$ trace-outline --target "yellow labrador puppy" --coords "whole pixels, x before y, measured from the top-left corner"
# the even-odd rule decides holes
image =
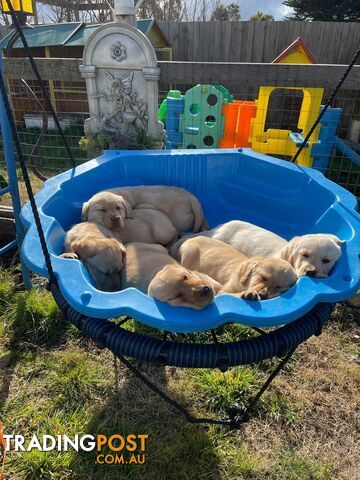
[[[309,234],[303,236],[295,237],[288,242],[279,253],[280,257],[286,260],[292,265],[299,276],[308,276],[318,278],[327,278],[335,265],[341,256],[341,246],[344,242],[340,240],[337,236],[330,234]]]
[[[124,203],[133,208],[137,206],[145,205],[160,211],[167,215],[179,232],[192,231],[196,233],[209,227],[204,217],[202,207],[198,199],[192,194],[183,188],[164,186],[139,186],[111,189],[110,191],[120,197]]]
[[[85,221],[95,222],[111,230],[112,234],[120,241],[124,243],[136,242],[153,243],[167,245],[179,238],[177,230],[170,220],[163,212],[156,210],[150,206],[132,209],[129,203],[121,197],[110,192],[99,192],[83,205],[82,214],[82,219]]]
[[[221,284],[222,288],[218,293],[229,293],[250,300],[258,300],[276,297],[287,291],[297,281],[297,275],[289,263],[281,259],[258,257],[249,258],[221,241],[199,236],[189,239],[181,244],[177,252],[177,258],[183,266],[206,274]]]
[[[167,251],[163,246],[159,245],[140,243],[131,243],[127,245],[127,254],[123,269],[121,272],[121,284],[122,288],[134,287],[158,300],[168,303],[173,306],[189,307],[195,309],[202,309],[213,302],[216,291],[221,286],[206,275],[186,269],[170,256]]]
[[[272,232],[247,222],[233,220],[207,231],[201,232],[201,235],[222,241],[248,256],[248,257],[259,256],[281,258],[285,260],[291,264],[295,270],[298,276],[307,276],[319,278],[323,278],[328,277],[331,270],[339,259],[341,255],[341,246],[344,242],[340,240],[337,236],[330,234],[311,234],[295,237],[288,242],[288,241]],[[182,240],[182,238],[174,247],[175,252]]]
[[[64,242],[65,252],[61,257],[81,260],[94,280],[97,288],[106,291],[116,291],[120,290],[120,272],[123,266],[123,259],[126,255],[126,249],[112,234],[110,230],[104,226],[94,223],[81,223],[74,226],[66,233]]]

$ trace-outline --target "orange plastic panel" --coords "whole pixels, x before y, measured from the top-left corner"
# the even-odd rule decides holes
[[[256,114],[256,106],[254,101],[234,101],[234,102],[223,105],[223,113],[225,120],[224,136],[219,143],[219,147],[224,148],[242,148],[251,146],[250,138],[251,128],[251,120]]]

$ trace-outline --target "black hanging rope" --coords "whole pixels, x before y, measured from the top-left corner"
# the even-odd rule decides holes
[[[295,154],[291,160],[291,163],[295,163],[303,149],[306,147],[311,136],[320,122],[323,116],[327,110],[332,104],[338,92],[352,69],[356,62],[360,56],[360,47],[355,54],[352,60],[346,69],[343,75],[339,81],[337,85],[330,96],[324,107],[319,114],[318,118],[314,123]]]
[[[21,169],[32,210],[40,241],[41,246],[49,276],[50,283],[54,283],[56,281],[51,262],[50,254],[49,253],[40,219],[39,213],[36,204],[26,164],[23,153],[19,136],[7,94],[6,88],[2,71],[0,71],[0,89],[2,98],[7,115],[18,159]]]
[[[10,0],[6,0],[14,25],[19,36],[22,42],[34,73],[39,83],[42,93],[42,94],[51,113],[64,145],[68,156],[73,168],[77,166],[73,155],[57,115],[51,102],[49,96],[48,92],[46,88],[39,72],[35,61],[30,48],[27,42],[25,37],[19,20]]]

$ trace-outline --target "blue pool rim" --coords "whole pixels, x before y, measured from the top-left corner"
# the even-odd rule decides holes
[[[325,178],[322,174],[315,170],[302,168],[284,161],[256,153],[249,148],[241,151],[223,149],[220,153],[225,159],[227,155],[244,155],[249,158],[260,159],[270,165],[277,165],[289,170],[300,171],[313,181],[332,192],[337,197],[331,209],[343,217],[352,232],[344,246],[342,258],[330,278],[322,280],[302,277],[292,289],[280,297],[260,302],[247,301],[227,295],[216,297],[215,303],[201,311],[184,308],[173,307],[153,299],[135,289],[128,289],[120,292],[110,293],[100,292],[89,281],[84,268],[78,261],[60,259],[58,255],[51,252],[52,264],[61,290],[68,303],[77,311],[87,316],[105,319],[129,315],[146,324],[153,327],[176,332],[195,332],[215,328],[228,322],[238,322],[249,326],[266,327],[278,326],[300,318],[314,307],[317,303],[342,301],[356,293],[360,286],[359,254],[360,250],[360,217],[356,210],[357,199],[346,190]],[[45,214],[44,209],[61,189],[63,184],[108,162],[134,158],[139,155],[146,161],[150,161],[171,155],[168,151],[117,152],[111,151],[98,158],[48,180],[36,197],[36,201],[47,240],[54,234],[54,218]],[[22,257],[29,268],[38,274],[46,277],[47,273],[36,229],[29,205],[23,207],[21,216],[24,224],[28,229],[22,249]],[[206,155],[211,159],[211,155],[219,155],[219,150],[198,150],[195,155]],[[176,156],[194,156],[194,151],[176,151]]]

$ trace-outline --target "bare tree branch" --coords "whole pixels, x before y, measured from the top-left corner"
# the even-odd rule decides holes
[[[222,0],[145,0],[139,8],[138,13],[139,18],[153,18],[157,20],[171,21],[175,22],[184,21],[209,21],[214,11],[222,4]],[[107,0],[44,0],[37,5],[43,5],[45,8],[39,8],[39,20],[57,23],[76,21],[84,21],[90,23],[103,23],[111,21],[112,17],[111,11],[107,4]],[[108,0],[112,7],[115,0]]]
[[[41,3],[45,8],[41,8],[41,13],[39,13],[39,19],[56,23],[59,23],[75,21],[84,21],[90,23],[102,23],[111,21],[112,18],[111,11],[108,4],[113,5],[113,0],[98,2],[95,0],[45,0]]]
[[[221,0],[190,0],[186,2],[186,7],[184,10],[184,20],[189,21],[208,21],[211,17],[213,13],[218,7],[221,3]]]

